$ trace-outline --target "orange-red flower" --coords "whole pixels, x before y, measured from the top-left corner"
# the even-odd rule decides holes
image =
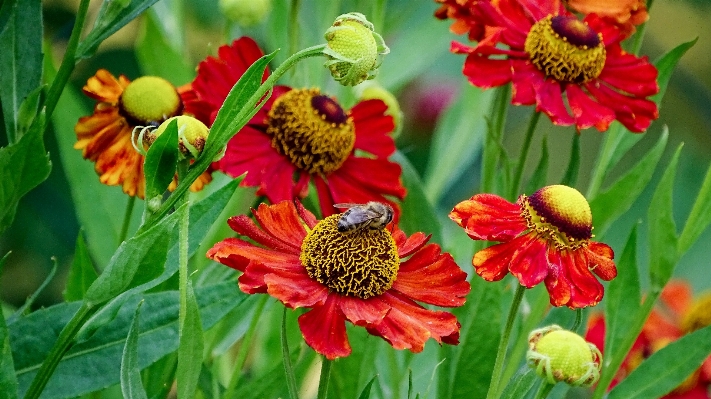
[[[574,10],[586,14],[594,13],[606,19],[619,26],[625,35],[629,35],[635,31],[635,26],[646,22],[649,17],[646,6],[646,0],[568,0],[567,5]]]
[[[166,119],[180,114],[183,108],[178,92],[169,82],[157,77],[143,77],[132,82],[122,75],[118,79],[105,69],[100,69],[89,79],[83,89],[84,93],[97,101],[92,115],[81,117],[75,126],[77,141],[73,148],[82,150],[84,158],[95,161],[95,170],[99,174],[101,183],[108,185],[121,185],[126,194],[143,198],[145,189],[145,180],[143,170],[143,156],[135,150],[131,142],[132,131],[137,126],[157,126]],[[206,172],[192,184],[191,190],[198,191],[211,180],[210,174]],[[173,190],[177,182],[174,180],[169,189]]]
[[[695,330],[707,326],[711,321],[711,291],[694,300],[691,288],[688,283],[682,280],[672,280],[665,287],[656,306],[645,323],[640,333],[615,376],[611,384],[613,388],[642,363],[647,358],[670,343]],[[701,367],[672,392],[663,399],[706,399],[710,398],[708,389],[711,385],[711,356],[704,361]],[[586,336],[586,340],[592,342],[602,350],[604,346],[605,330],[605,323],[604,316],[600,313],[595,313],[589,318]]]
[[[398,207],[391,197],[404,198],[406,191],[400,180],[401,170],[399,165],[387,159],[396,149],[390,133],[394,130],[393,117],[386,115],[387,107],[382,100],[368,100],[360,102],[347,112],[331,97],[321,94],[318,89],[294,89],[284,86],[276,86],[271,97],[244,128],[229,141],[225,155],[217,164],[219,169],[232,176],[246,175],[241,185],[259,187],[258,194],[266,196],[272,203],[306,197],[309,183],[313,182],[318,194],[322,215],[330,215],[336,212],[332,204],[345,202],[364,203],[371,201],[387,202],[398,212]],[[229,91],[252,63],[262,56],[262,52],[252,39],[243,36],[231,45],[219,47],[217,58],[209,57],[199,64],[197,77],[192,84],[194,101],[186,102],[186,111],[199,115],[206,112],[192,109],[209,109],[210,119],[202,121],[211,124]],[[264,80],[270,73],[265,70]]]
[[[214,245],[207,253],[207,257],[243,272],[239,279],[239,288],[248,294],[267,293],[291,308],[311,308],[297,319],[306,343],[329,359],[348,356],[351,352],[346,332],[346,321],[365,328],[371,334],[383,338],[395,348],[420,352],[428,338],[432,338],[441,343],[458,344],[460,326],[453,314],[423,308],[417,301],[443,307],[463,306],[470,287],[465,274],[448,253],[441,253],[439,245],[426,243],[430,237],[418,232],[408,237],[396,227],[381,229],[360,229],[343,233],[338,231],[337,225],[341,215],[336,214],[319,221],[298,202],[283,201],[274,205],[261,204],[253,213],[257,223],[244,215],[229,218],[228,225],[243,237],[226,239]]]
[[[456,205],[448,216],[464,229],[469,236],[476,240],[497,241],[501,243],[477,252],[472,261],[476,273],[488,281],[498,281],[510,272],[518,279],[521,285],[531,288],[544,281],[550,296],[550,302],[555,306],[567,306],[571,308],[579,308],[596,305],[603,297],[604,289],[593,274],[609,281],[617,275],[613,251],[607,244],[591,241],[592,217],[588,203],[578,191],[567,186],[556,185],[544,187],[529,197],[521,195],[515,204],[493,194],[478,194]]]
[[[544,112],[556,125],[575,125],[578,130],[594,126],[600,131],[605,131],[613,120],[617,120],[632,132],[643,132],[659,116],[656,104],[647,98],[659,91],[656,68],[648,62],[647,57],[637,57],[622,50],[620,43],[625,37],[618,27],[594,14],[589,14],[582,21],[566,10],[561,1],[502,0],[472,2],[465,13],[454,17],[464,19],[468,26],[480,27],[485,33],[480,35],[476,46],[472,47],[452,41],[451,52],[468,54],[462,72],[474,86],[484,88],[491,88],[512,82],[512,103],[516,105],[536,105],[536,110]]]

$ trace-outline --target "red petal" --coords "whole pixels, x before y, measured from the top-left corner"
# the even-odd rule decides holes
[[[468,79],[471,84],[484,89],[501,86],[511,81],[512,77],[512,68],[511,61],[507,59],[500,60],[498,59],[491,59],[471,53],[466,59],[464,64],[463,73]]]
[[[313,179],[319,200],[319,203],[321,210],[322,217],[327,217],[339,212],[333,205],[337,203],[332,197],[332,193],[328,183],[324,179],[321,175],[314,175],[314,179]]]
[[[346,318],[354,324],[360,326],[381,322],[386,315],[391,310],[389,306],[377,297],[373,297],[368,299],[363,299],[347,296],[340,296],[339,301],[341,310]]]
[[[527,60],[512,60],[512,98],[511,103],[515,105],[533,105],[536,101],[536,96],[534,83],[542,84],[544,77],[542,73],[533,65]]]
[[[262,227],[264,231],[281,241],[287,243],[296,248],[300,249],[303,241],[306,236],[306,231],[292,201],[282,201],[282,202],[269,206],[265,204],[260,204],[257,210],[253,211],[255,218]]]
[[[613,46],[606,48],[606,60],[604,68],[598,78],[607,84],[619,90],[636,97],[645,97],[654,95],[659,92],[659,87],[657,83],[658,70],[649,62],[647,57],[640,57],[624,52],[618,43]]]
[[[277,154],[279,157],[270,157],[269,162],[264,167],[260,189],[258,191],[257,195],[266,195],[269,200],[273,203],[287,200],[292,201],[296,196],[300,189],[294,180],[294,173],[299,170],[285,157]]]
[[[421,232],[417,232],[408,237],[397,227],[393,234],[398,250],[398,254],[400,258],[404,258],[414,253],[424,246],[428,242],[432,235],[426,235]]]
[[[267,287],[268,294],[279,300],[287,306],[291,308],[320,306],[325,302],[329,294],[329,290],[326,286],[315,281],[310,278],[302,266],[301,270],[291,273],[284,272],[276,273],[269,273],[264,275],[263,280]],[[250,268],[246,268],[248,273],[254,271]]]
[[[266,233],[256,225],[252,219],[245,215],[238,215],[228,219],[228,224],[235,232],[248,237],[258,243],[270,248],[293,253],[297,255],[300,254],[300,247],[295,247],[290,243],[285,243]]]
[[[518,249],[520,244],[526,238],[517,238],[510,241],[489,247],[477,252],[473,258],[472,263],[477,274],[487,281],[497,281],[502,279],[508,272],[511,259]]]
[[[305,342],[317,352],[325,356],[331,361],[339,357],[346,357],[352,352],[347,338],[345,324],[345,318],[339,309],[339,297],[335,294],[330,294],[323,306],[318,306],[300,316],[298,322],[304,338]]]
[[[460,326],[455,316],[450,313],[425,309],[414,302],[395,293],[389,291],[378,297],[392,308],[385,318],[381,323],[369,325],[367,329],[370,333],[381,337],[391,344],[395,349],[408,349],[416,353],[423,350],[425,341],[431,337],[438,341],[454,344],[458,343]]]
[[[235,238],[228,238],[215,244],[206,254],[207,257],[221,263],[239,270],[243,271],[246,264],[246,260],[250,260],[262,263],[277,270],[281,270],[292,271],[296,269],[303,269],[298,254],[286,253],[281,251],[263,248],[254,245],[241,239]]]
[[[545,284],[550,296],[550,303],[554,306],[563,306],[569,302],[572,294],[572,289],[571,284],[565,275],[565,268],[567,267],[564,263],[560,252],[554,248],[549,248],[548,254],[549,268],[549,273],[545,280]]]
[[[593,100],[587,95],[576,85],[566,85],[566,93],[570,107],[576,120],[575,124],[578,130],[586,129],[594,126],[601,132],[607,130],[611,122],[615,120],[615,114],[613,110]]]
[[[651,123],[651,121],[658,118],[658,110],[656,104],[652,101],[646,99],[630,97],[613,90],[601,83],[599,79],[598,80],[587,84],[586,87],[591,94],[596,98],[599,103],[603,103],[612,108],[615,112],[617,120],[632,132],[643,132]]]
[[[295,201],[295,205],[298,213],[300,217],[306,224],[310,230],[314,228],[318,222],[317,218],[310,211],[306,209],[300,201]]]
[[[617,273],[616,266],[612,259],[614,259],[614,252],[609,246],[603,243],[595,242],[590,242],[587,249],[587,253],[589,268],[597,275],[605,281],[609,281],[616,277]]]
[[[393,117],[384,114],[388,111],[387,105],[382,100],[374,99],[359,102],[349,112],[353,119],[355,130],[356,139],[354,148],[363,150],[380,158],[387,158],[395,152],[395,146],[394,141],[390,134],[394,129]]]
[[[584,249],[573,251],[565,251],[560,257],[563,274],[570,285],[570,299],[565,305],[572,309],[587,307],[596,305],[602,298],[604,291],[602,286],[588,268],[588,262]]]
[[[521,210],[519,205],[510,202],[501,197],[491,194],[476,194],[468,200],[463,201],[456,205],[449,215],[450,219],[465,229],[466,233],[475,240],[501,241],[509,241],[527,229],[525,220],[520,215]]]
[[[575,121],[573,117],[569,114],[562,97],[561,90],[561,83],[551,78],[546,78],[541,85],[535,87],[537,105],[536,110],[544,112],[551,120],[555,124],[565,126],[572,125]]]
[[[395,281],[392,288],[417,301],[444,307],[455,307],[463,305],[470,290],[470,285],[466,280],[467,276],[454,261],[450,254],[441,254],[439,245],[430,244],[418,251],[409,259],[401,264]]]
[[[233,177],[237,177],[247,173],[243,184],[247,186],[256,186],[260,185],[264,168],[272,158],[282,157],[271,147],[271,141],[267,135],[261,131],[248,126],[246,126],[228,141],[225,154],[222,159],[216,162],[218,169]]]
[[[689,283],[684,280],[679,280],[673,279],[664,288],[660,296],[660,300],[664,305],[666,307],[670,309],[674,312],[676,317],[681,318],[690,308],[693,302],[693,295],[692,288]]]
[[[548,273],[548,262],[546,257],[547,245],[546,241],[536,236],[536,233],[531,232],[520,239],[518,244],[519,248],[511,259],[510,263],[509,270],[520,282],[524,287],[531,288],[542,282]]]

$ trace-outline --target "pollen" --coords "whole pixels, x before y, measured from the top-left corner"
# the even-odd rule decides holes
[[[574,83],[585,83],[598,77],[602,71],[605,63],[606,53],[601,34],[596,32],[583,22],[572,16],[549,16],[533,25],[527,36],[524,47],[534,65],[546,75],[558,81]]]
[[[166,80],[162,78],[153,76],[145,76],[132,81],[125,89],[121,95],[119,104],[121,114],[127,118],[131,124],[144,126],[149,125],[153,125],[157,126],[170,117],[178,115],[182,109],[182,103],[178,94],[174,86]]]
[[[296,89],[288,92],[277,99],[269,113],[268,127],[266,132],[272,139],[272,146],[281,154],[287,157],[293,165],[311,174],[327,174],[336,170],[343,164],[351,152],[355,143],[355,126],[352,118],[347,115],[336,101],[327,96],[321,95],[318,89]]]
[[[519,200],[522,210],[522,215],[527,221],[528,227],[550,240],[560,249],[576,249],[587,244],[592,235],[592,215],[588,202],[580,192],[573,188],[562,185],[553,185],[542,188],[529,197],[524,196]]]
[[[380,295],[391,288],[396,278],[400,263],[396,243],[387,229],[380,230],[360,229],[346,235],[338,231],[337,223],[341,215],[337,214],[323,219],[308,233],[302,244],[300,259],[308,274],[311,278],[327,286],[331,290],[340,294],[365,299]]]
[[[682,327],[685,332],[689,333],[705,327],[711,325],[711,292],[707,292],[696,300],[685,314],[682,321]]]

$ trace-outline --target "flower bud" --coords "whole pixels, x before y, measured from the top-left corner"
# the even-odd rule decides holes
[[[149,133],[145,139],[149,146],[165,131],[168,125],[173,119],[177,119],[178,134],[179,140],[179,148],[181,153],[184,157],[196,159],[202,151],[206,142],[209,132],[208,128],[200,121],[190,116],[183,115],[170,118],[164,122],[155,130]]]
[[[364,84],[359,96],[361,100],[365,100],[378,99],[384,102],[387,107],[385,114],[392,117],[395,127],[393,135],[395,138],[402,128],[401,124],[403,116],[398,100],[393,94],[375,82],[368,82],[368,85]]]
[[[242,27],[251,27],[263,22],[271,10],[271,0],[219,0],[219,5],[220,9],[227,19],[236,23]]]
[[[363,14],[353,12],[337,17],[333,24],[325,33],[327,45],[323,52],[329,60],[324,64],[330,71],[335,80],[346,86],[354,86],[366,80],[374,78],[381,61],[377,57],[389,53],[389,49],[385,44],[383,38],[378,33],[374,32],[373,24],[369,22]]]
[[[600,376],[602,356],[596,346],[586,341],[580,336],[570,331],[564,330],[555,324],[550,326],[532,331],[529,335],[529,349],[527,353],[527,359],[531,367],[535,369],[537,374],[545,379],[550,385],[561,381],[570,385],[588,387],[597,382]]]

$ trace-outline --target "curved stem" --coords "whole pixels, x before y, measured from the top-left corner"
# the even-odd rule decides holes
[[[554,384],[551,384],[546,381],[544,381],[540,388],[535,397],[535,399],[542,399],[546,398],[551,391],[555,386]]]
[[[576,309],[576,315],[575,320],[573,325],[571,326],[570,331],[574,332],[578,332],[576,330],[581,326],[583,317],[583,313],[582,315],[583,310],[579,308],[580,309]]]
[[[251,343],[261,314],[267,301],[270,296],[264,295],[260,300],[255,311],[247,331],[240,346],[233,368],[233,372],[223,398],[230,399],[234,397],[235,392],[249,349]]]
[[[522,176],[534,131],[542,113],[534,110],[532,114],[525,134],[520,156],[517,163],[517,167],[510,189],[509,198],[514,200],[519,192],[519,187],[521,183]]]
[[[286,376],[286,381],[289,393],[291,399],[298,399],[298,389],[296,384],[295,377],[291,360],[286,331],[286,307],[284,307],[282,320],[281,333],[281,338],[283,362]],[[319,391],[320,393],[320,386]]]
[[[119,236],[118,243],[119,245],[126,239],[130,223],[133,210],[135,204],[136,198],[135,196],[130,196],[127,204],[121,230]]]
[[[320,375],[318,392],[317,399],[326,399],[328,395],[328,388],[330,377],[331,372],[332,362],[324,356],[322,358],[321,372]]]
[[[505,357],[512,328],[515,320],[518,313],[518,309],[522,300],[525,291],[525,287],[521,285],[518,285],[509,312],[506,324],[500,340],[489,389],[486,397],[487,399],[498,398],[500,379],[503,369],[503,361]]]

